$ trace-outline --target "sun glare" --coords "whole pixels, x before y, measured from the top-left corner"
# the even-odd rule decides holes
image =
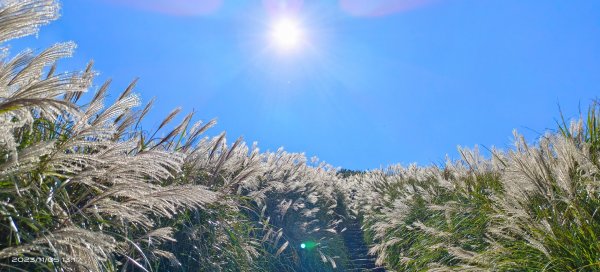
[[[304,38],[304,32],[302,27],[296,19],[289,17],[284,18],[280,18],[274,22],[271,27],[270,36],[271,41],[276,48],[280,50],[289,51],[296,49],[302,44]]]

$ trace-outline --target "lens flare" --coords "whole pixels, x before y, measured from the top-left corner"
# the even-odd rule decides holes
[[[134,8],[142,10],[156,12],[173,16],[197,16],[211,14],[217,11],[223,4],[223,0],[205,0],[201,1],[193,0],[104,0],[104,1],[118,5],[128,6]]]
[[[263,0],[263,5],[267,12],[271,15],[285,13],[295,13],[300,12],[303,6],[303,0]]]
[[[351,15],[361,17],[375,17],[388,15],[396,13],[410,10],[427,5],[440,0],[371,0],[367,1],[363,0],[340,0],[339,3],[341,9]]]

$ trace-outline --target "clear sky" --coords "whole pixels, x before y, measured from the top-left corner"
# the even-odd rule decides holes
[[[517,129],[533,141],[543,131],[555,128],[559,103],[568,117],[577,116],[579,104],[583,109],[598,95],[600,87],[600,1],[518,0],[337,0],[291,1],[177,0],[62,0],[62,18],[42,29],[38,36],[13,41],[13,50],[29,47],[42,49],[55,42],[72,40],[79,44],[74,58],[60,63],[64,69],[83,68],[87,60],[94,59],[100,73],[96,85],[106,78],[113,78],[112,93],[116,97],[134,77],[141,77],[137,89],[145,102],[156,96],[157,102],[148,123],[156,126],[171,109],[180,106],[186,111],[197,111],[196,118],[205,120],[217,118],[219,124],[211,133],[227,130],[230,142],[241,135],[249,143],[257,141],[262,150],[274,150],[281,146],[290,151],[316,156],[333,165],[354,169],[368,169],[390,164],[416,162],[423,165],[442,162],[446,154],[457,159],[456,147],[480,145],[507,148],[512,144],[512,129]],[[272,39],[274,24],[281,17],[292,18],[302,34],[292,49],[277,46]]]

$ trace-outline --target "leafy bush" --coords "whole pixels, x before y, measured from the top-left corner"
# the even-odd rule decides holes
[[[385,171],[375,171],[350,178],[351,188],[359,188],[346,194],[354,212],[361,216],[371,244],[371,253],[378,255],[378,263],[399,271],[418,271],[422,270],[441,271],[457,270],[482,271],[590,271],[600,269],[600,244],[597,239],[600,229],[600,219],[597,213],[600,206],[598,155],[598,104],[594,103],[590,108],[586,122],[573,122],[567,129],[563,122],[558,133],[548,133],[534,146],[528,145],[522,137],[516,134],[515,149],[504,153],[493,149],[491,159],[482,158],[477,151],[460,150],[463,158],[456,162],[449,162],[442,168],[392,167]]]

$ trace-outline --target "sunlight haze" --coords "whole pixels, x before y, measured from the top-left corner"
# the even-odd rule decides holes
[[[457,159],[457,146],[511,147],[512,129],[517,129],[534,141],[546,129],[555,127],[554,119],[559,116],[558,104],[569,118],[577,116],[579,104],[586,104],[599,93],[600,41],[599,1],[530,1],[502,0],[374,1],[367,4],[362,1],[200,1],[157,1],[65,0],[62,4],[61,18],[34,37],[17,40],[12,46],[19,48],[33,44],[41,48],[59,41],[74,40],[78,45],[74,58],[64,62],[67,67],[79,68],[93,57],[101,79],[114,78],[115,88],[124,88],[131,79],[140,77],[138,88],[144,102],[156,97],[159,102],[148,120],[156,121],[178,105],[205,120],[218,118],[218,131],[226,130],[230,137],[243,136],[247,142],[257,141],[262,150],[275,150],[282,146],[287,150],[316,156],[334,165],[354,169],[370,169],[393,163],[418,163],[424,165],[445,161],[445,154]]]

